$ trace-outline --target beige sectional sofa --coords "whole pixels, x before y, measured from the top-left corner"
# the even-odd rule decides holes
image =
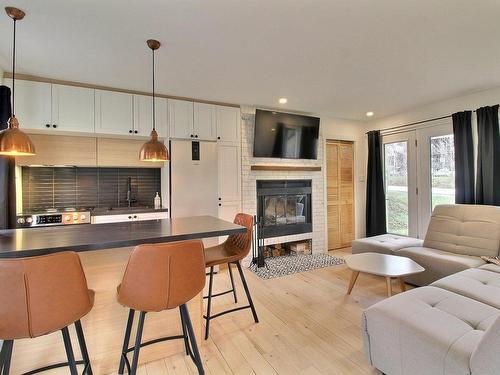
[[[500,248],[500,207],[460,205],[436,206],[423,243],[391,250],[392,254],[410,257],[427,269],[423,274],[409,280],[418,285],[428,285],[402,293],[382,301],[365,310],[362,317],[362,332],[366,357],[373,366],[388,375],[500,375],[500,266],[484,263],[480,255],[497,256]],[[353,252],[374,251],[374,247],[362,242],[353,247]],[[377,238],[375,246],[380,246],[381,238]]]
[[[398,255],[410,258],[424,267],[426,271],[406,278],[407,282],[419,286],[427,285],[441,278],[469,268],[476,268],[486,263],[479,256],[498,256],[500,244],[500,207],[493,206],[467,205],[438,205],[433,211],[426,235],[424,240],[388,234],[353,241],[352,253],[374,252]]]

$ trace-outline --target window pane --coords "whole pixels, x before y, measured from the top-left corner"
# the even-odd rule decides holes
[[[431,184],[432,188],[431,195],[432,210],[438,204],[455,204],[455,180],[454,151],[453,134],[444,136],[431,137],[430,141],[431,163]]]
[[[408,235],[408,173],[407,168],[408,164],[407,141],[385,144],[384,149],[385,173],[386,208],[387,226],[387,232],[397,234]]]

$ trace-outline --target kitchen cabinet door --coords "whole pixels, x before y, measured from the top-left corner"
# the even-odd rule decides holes
[[[138,221],[153,220],[165,219],[169,218],[169,213],[164,211],[160,212],[156,212],[144,213],[135,214],[137,217],[136,221],[137,219]]]
[[[15,90],[16,100],[15,106],[16,116],[22,129],[45,129],[52,128],[51,97],[51,84],[47,83],[27,81],[20,80],[16,80]],[[12,89],[12,79],[6,79],[5,84]]]
[[[134,219],[133,214],[117,214],[115,215],[102,215],[92,216],[91,219],[91,223],[94,224],[113,223],[122,222],[133,221],[137,219]]]
[[[219,201],[241,201],[241,168],[240,147],[235,144],[218,144],[218,179]]]
[[[130,134],[139,134],[134,132],[133,115],[133,95],[126,93],[98,90],[96,90],[95,100],[96,116],[96,133],[107,134],[125,135]]]
[[[193,126],[194,138],[200,140],[216,140],[216,106],[211,104],[199,103],[194,103],[194,122]]]
[[[235,215],[241,212],[241,201],[233,201],[229,202],[219,202],[218,213],[218,218],[231,222],[234,222]],[[227,236],[222,236],[217,238],[219,243],[224,242],[227,238]]]
[[[133,95],[134,107],[134,134],[145,136],[149,136],[152,129],[152,100],[151,96],[137,95]],[[168,102],[166,98],[155,98],[156,124],[156,129],[160,138],[168,138]]]
[[[239,108],[220,106],[216,106],[216,114],[217,134],[217,138],[218,142],[240,143],[240,134],[241,124],[240,126],[241,119],[240,110]]]
[[[185,139],[190,139],[194,137],[193,130],[193,111],[194,109],[193,102],[172,99],[168,99],[169,130],[170,138]]]
[[[61,131],[82,132],[93,133],[95,129],[94,124],[94,115],[95,111],[94,102],[94,89],[52,84],[52,127]]]

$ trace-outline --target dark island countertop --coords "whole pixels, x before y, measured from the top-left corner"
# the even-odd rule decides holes
[[[142,221],[101,224],[89,224],[5,230],[0,230],[0,258],[11,258],[41,255],[69,250],[76,251],[88,251],[124,247],[133,246],[145,243],[160,243],[221,236],[245,232],[247,228],[210,216],[195,216],[182,218]]]

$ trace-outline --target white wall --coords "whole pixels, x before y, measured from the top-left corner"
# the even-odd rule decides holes
[[[491,89],[480,91],[437,102],[380,119],[375,119],[367,123],[367,128],[371,130],[377,129],[381,130],[385,128],[425,120],[432,118],[444,116],[457,112],[467,110],[474,110],[483,106],[500,104],[500,87]]]
[[[357,239],[365,236],[365,192],[367,148],[366,138],[365,134],[366,130],[366,124],[362,122],[331,118],[327,117],[321,117],[321,128],[323,140],[341,140],[354,141],[354,165],[355,199],[355,235]],[[326,176],[326,159],[323,170]]]

